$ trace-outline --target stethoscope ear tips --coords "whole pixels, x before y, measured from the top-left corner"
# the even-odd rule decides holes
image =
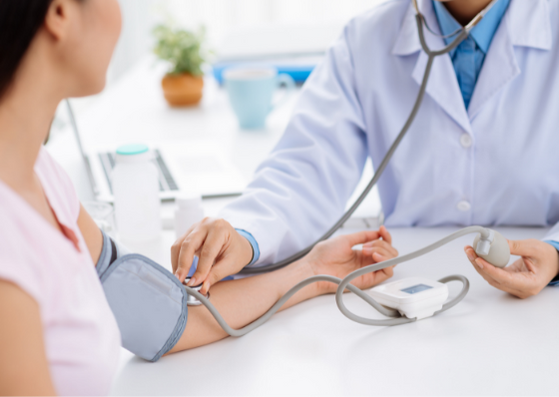
[[[510,259],[510,248],[507,241],[500,233],[490,229],[487,229],[490,233],[488,238],[482,238],[481,234],[477,234],[472,245],[477,255],[496,267],[503,268],[507,265]]]

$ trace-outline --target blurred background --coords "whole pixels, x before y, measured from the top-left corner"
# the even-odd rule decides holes
[[[107,78],[107,91],[140,61],[156,60],[153,54],[155,42],[153,31],[155,26],[162,24],[192,31],[205,30],[205,47],[211,51],[204,69],[211,74],[211,63],[234,62],[243,63],[263,60],[275,62],[316,65],[334,40],[340,35],[345,24],[352,18],[387,0],[119,0],[123,22],[122,32],[111,62]],[[67,127],[67,117],[61,112],[54,121],[52,135]],[[81,98],[75,102],[75,111],[79,114],[89,107],[95,98]]]
[[[179,193],[198,193],[203,197],[206,216],[216,216],[220,209],[244,190],[259,165],[280,139],[289,121],[306,78],[323,58],[330,45],[337,39],[350,19],[382,3],[387,0],[119,0],[123,22],[121,35],[109,67],[106,88],[99,94],[91,97],[70,99],[77,127],[73,123],[66,104],[62,103],[54,120],[47,148],[69,173],[81,200],[93,203],[113,203],[111,180],[116,149],[123,145],[140,143],[161,154],[162,167],[158,168],[163,191],[163,228],[172,228],[175,199]],[[273,68],[278,79],[273,88],[267,88],[263,78],[255,95],[254,79],[247,75],[233,86],[223,81],[227,68],[249,68]],[[353,216],[368,227],[382,220],[382,210],[376,188]],[[173,103],[173,90],[181,86],[199,89],[192,103]],[[352,204],[374,173],[370,160],[365,167],[362,179],[347,205]],[[164,27],[159,35],[153,30],[157,27]],[[179,101],[192,100],[183,95]],[[263,103],[267,110],[262,111],[258,109]]]
[[[345,24],[353,17],[382,2],[382,0],[120,0],[123,17],[123,31],[115,53],[110,71],[110,81],[114,82],[137,62],[150,53],[154,42],[151,33],[154,26],[160,23],[173,23],[180,27],[195,30],[203,26],[206,28],[208,45],[215,53],[216,60],[242,60],[264,57],[293,57],[321,55],[341,32]]]

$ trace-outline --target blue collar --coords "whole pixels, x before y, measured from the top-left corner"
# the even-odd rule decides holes
[[[470,35],[474,40],[481,51],[486,54],[496,31],[502,18],[507,10],[510,0],[499,0],[485,16],[480,23],[471,30]],[[447,35],[452,33],[462,27],[448,11],[444,5],[440,1],[433,0],[433,5],[442,35]],[[457,36],[443,39],[448,46]]]

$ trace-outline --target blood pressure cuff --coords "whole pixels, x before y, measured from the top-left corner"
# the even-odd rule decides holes
[[[139,254],[129,254],[103,232],[103,249],[96,268],[102,284],[106,297],[118,324],[122,339],[122,346],[136,355],[150,361],[154,362],[173,348],[183,334],[186,325],[188,313],[186,291],[178,279],[170,272],[151,260]]]

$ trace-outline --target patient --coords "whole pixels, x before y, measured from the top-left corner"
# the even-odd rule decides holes
[[[95,270],[103,245],[101,232],[80,204],[69,178],[43,147],[56,107],[63,98],[90,95],[100,92],[104,88],[107,68],[120,31],[121,21],[117,0],[2,0],[0,4],[0,203],[0,369],[0,395],[39,394],[99,395],[107,393],[117,366],[120,347],[120,333]],[[397,256],[389,232],[383,228],[335,238],[320,244],[301,260],[275,272],[236,281],[221,282],[212,287],[212,302],[232,327],[238,328],[248,324],[265,312],[287,290],[303,279],[316,274],[328,274],[342,278],[355,269]],[[205,307],[190,308],[186,329],[172,352],[203,345],[227,337]],[[335,291],[335,284],[317,283],[300,291],[287,302],[282,309],[319,295]],[[359,288],[368,288],[392,276],[392,269],[388,268],[354,280]],[[356,244],[365,244],[362,250],[351,249]]]

